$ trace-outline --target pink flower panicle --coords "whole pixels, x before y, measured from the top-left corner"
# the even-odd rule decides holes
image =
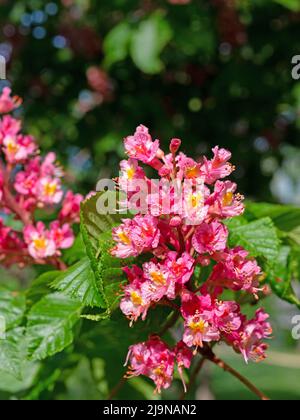
[[[143,375],[153,379],[157,392],[170,387],[176,363],[180,375],[183,379],[183,368],[189,369],[194,355],[205,346],[223,341],[244,356],[245,360],[263,360],[267,346],[264,342],[272,333],[267,314],[262,309],[258,310],[254,319],[249,320],[243,315],[238,302],[222,300],[224,289],[252,294],[257,300],[263,273],[256,261],[241,247],[230,249],[228,245],[229,232],[224,220],[241,215],[244,211],[243,196],[237,193],[237,185],[226,179],[234,170],[234,166],[230,163],[231,153],[217,146],[213,150],[213,157],[196,161],[179,151],[181,140],[172,138],[169,149],[171,153],[166,155],[160,148],[159,140],[153,140],[147,127],[140,125],[134,135],[127,137],[124,142],[129,160],[121,161],[121,175],[118,181],[118,188],[127,194],[127,201],[130,209],[136,211],[133,218],[123,220],[121,225],[113,229],[113,238],[115,245],[111,252],[113,256],[123,259],[151,254],[151,258],[140,266],[124,267],[129,283],[124,286],[120,309],[129,320],[131,325],[139,319],[145,320],[150,310],[160,303],[177,308],[171,303],[176,299],[181,301],[180,312],[183,322],[183,335],[179,343],[172,349],[157,336],[151,336],[148,341],[130,347],[127,360],[130,364],[127,377]],[[143,200],[147,211],[142,213],[137,204],[131,201],[132,195],[138,190],[134,183],[143,180],[146,187]],[[211,266],[211,273],[201,287],[194,285],[194,273],[197,266]],[[160,179],[156,191],[148,190],[155,182],[148,178],[140,163],[146,164],[158,171]],[[184,192],[183,207],[176,199],[176,188],[185,185],[187,181],[189,186]],[[172,211],[164,211],[164,201],[168,197]],[[173,186],[165,188],[167,182]]]
[[[74,241],[72,225],[79,222],[80,203],[83,197],[70,191],[64,193],[62,183],[63,171],[56,161],[56,154],[48,153],[45,158],[41,157],[37,142],[34,137],[22,133],[22,122],[8,114],[19,106],[22,101],[16,97],[12,97],[10,88],[4,88],[0,98],[0,114],[5,114],[0,119],[0,143],[1,149],[0,172],[0,204],[1,208],[0,225],[0,252],[1,262],[7,266],[17,263],[21,265],[34,263],[59,265],[58,260],[61,255],[61,250],[71,247]],[[35,211],[42,208],[48,214],[55,213],[59,209],[58,219],[53,221],[48,227],[43,223],[35,221]],[[22,221],[22,229],[16,230],[6,226],[4,222],[10,218]]]

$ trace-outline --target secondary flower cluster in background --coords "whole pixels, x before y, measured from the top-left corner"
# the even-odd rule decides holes
[[[150,255],[148,261],[125,268],[129,283],[125,286],[120,308],[132,325],[140,318],[144,320],[151,309],[159,304],[170,306],[181,316],[183,323],[182,340],[172,349],[157,336],[150,336],[149,341],[131,346],[127,361],[130,365],[128,376],[146,375],[154,381],[158,392],[170,386],[173,377],[174,367],[177,362],[181,376],[183,367],[189,368],[193,356],[207,347],[222,341],[228,344],[237,352],[243,354],[246,361],[264,359],[267,346],[263,341],[273,333],[264,309],[258,309],[254,318],[250,321],[242,314],[238,302],[224,300],[223,293],[225,289],[251,295],[258,300],[258,293],[263,291],[260,282],[263,278],[263,273],[257,262],[241,247],[229,248],[228,243],[229,232],[224,220],[240,215],[244,212],[243,197],[236,193],[237,185],[224,179],[235,169],[229,162],[232,153],[218,147],[213,148],[213,158],[197,161],[178,151],[182,142],[178,139],[173,139],[170,144],[170,153],[166,155],[160,148],[159,140],[153,140],[146,127],[139,126],[134,135],[126,138],[124,144],[129,160],[121,162],[121,175],[118,181],[119,188],[127,193],[135,191],[134,180],[144,180],[150,191],[152,181],[148,179],[143,168],[139,166],[139,161],[157,171],[161,180],[155,200],[145,192],[149,213],[145,215],[137,214],[131,219],[124,219],[121,225],[113,229],[113,238],[116,244],[111,253],[118,258],[138,257],[142,254]],[[163,187],[164,181],[174,181],[182,185],[187,179],[193,187],[184,199],[184,206],[179,209],[175,203],[172,189],[166,192]],[[165,213],[162,204],[164,194],[171,195],[171,212]],[[209,269],[210,274],[199,283],[199,271]]]
[[[2,264],[9,266],[16,263],[22,264],[30,264],[35,263],[44,264],[49,263],[60,266],[59,258],[62,250],[72,246],[74,239],[72,225],[79,222],[79,213],[82,196],[69,191],[64,193],[62,186],[63,169],[57,164],[55,153],[49,153],[42,159],[36,140],[31,136],[22,133],[22,122],[9,114],[22,104],[20,99],[12,96],[9,88],[4,88],[0,98],[0,114],[4,114],[0,120],[0,143],[1,147],[0,170],[0,205],[1,209],[0,226],[0,252]],[[35,214],[39,210],[43,210],[52,221],[47,228],[42,221],[36,222]],[[52,214],[57,215],[57,206],[60,206],[57,218],[53,220]],[[16,224],[18,220],[22,225]]]

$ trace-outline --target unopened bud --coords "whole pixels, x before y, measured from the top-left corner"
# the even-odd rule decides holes
[[[171,227],[176,227],[180,226],[180,225],[182,222],[182,220],[180,216],[173,216],[175,217],[171,218],[170,223],[169,223]]]
[[[175,138],[171,140],[170,146],[170,150],[172,154],[176,154],[179,149],[181,145],[181,140],[176,138]]]
[[[209,257],[205,256],[199,256],[197,260],[197,263],[201,264],[204,267],[209,266],[211,261]]]

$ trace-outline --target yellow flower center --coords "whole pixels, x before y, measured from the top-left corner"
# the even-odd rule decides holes
[[[231,192],[227,192],[224,196],[222,202],[224,206],[228,206],[232,205],[233,200],[234,196],[235,195]]]
[[[189,198],[189,204],[190,204],[192,208],[194,208],[198,207],[202,200],[202,195],[199,193],[197,194],[193,193],[195,194],[191,194]]]
[[[198,167],[196,166],[189,168],[185,171],[185,174],[186,178],[195,178],[199,176],[200,172]]]
[[[165,377],[165,372],[163,368],[159,366],[160,367],[155,368],[153,372],[154,372],[154,374],[158,376]]]
[[[130,245],[131,241],[128,235],[123,231],[123,232],[118,233],[118,236],[121,242],[126,245]]]
[[[19,148],[18,144],[13,141],[13,139],[10,139],[6,146],[7,150],[9,154],[13,154],[18,153],[16,152],[20,149]]]
[[[159,272],[151,272],[150,276],[151,276],[152,281],[156,284],[160,285],[164,285],[166,284],[166,280],[164,276],[161,272],[157,271]]]
[[[133,291],[132,293],[131,291],[131,300],[134,305],[139,306],[143,304],[143,300],[142,298],[137,292]]]
[[[132,168],[127,169],[126,174],[127,172],[127,177],[130,181],[131,180],[134,178],[135,173],[135,169],[131,167]]]
[[[38,238],[33,241],[34,245],[37,250],[44,250],[46,248],[47,244],[47,240],[43,237],[39,238]]]
[[[52,196],[56,193],[57,189],[57,184],[54,182],[49,182],[44,185],[44,194],[47,196]]]
[[[195,321],[190,322],[189,327],[192,331],[196,333],[197,332],[202,334],[203,333],[204,333],[207,327],[207,322],[203,320],[198,320],[200,321],[194,322]]]

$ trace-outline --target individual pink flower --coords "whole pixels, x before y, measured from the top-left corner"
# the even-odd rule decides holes
[[[196,348],[194,353],[196,353],[198,348],[202,348],[204,343],[215,342],[220,340],[220,333],[213,321],[211,316],[208,312],[206,313],[196,313],[195,315],[188,317],[185,321],[185,328],[183,338],[184,343],[189,347],[195,346]]]
[[[214,184],[218,179],[224,178],[228,176],[233,172],[235,168],[228,162],[231,158],[232,154],[228,151],[224,149],[220,149],[217,145],[213,150],[214,156],[212,160],[207,160],[207,158],[204,158],[204,163],[201,167],[201,171],[205,178],[205,182],[208,184]]]
[[[256,361],[260,361],[265,359],[265,353],[268,347],[262,340],[270,338],[272,332],[272,328],[269,322],[267,322],[269,315],[265,313],[264,309],[258,309],[254,319],[245,323],[241,330],[239,339],[233,345],[242,353],[244,357],[246,362],[248,363],[249,359]]]
[[[21,121],[14,118],[9,115],[5,115],[1,120],[0,118],[0,144],[4,144],[3,143],[4,138],[8,136],[13,138],[17,136],[21,129]]]
[[[215,305],[214,314],[214,320],[215,324],[221,333],[227,335],[237,331],[240,329],[243,323],[244,319],[243,315],[241,315],[239,306],[236,302],[230,301],[223,302],[218,300]]]
[[[130,346],[127,356],[125,366],[130,362],[130,365],[127,373],[127,377],[131,377],[143,375],[147,375],[150,363],[151,363],[150,356],[151,358],[151,349],[147,345],[147,343],[143,342]]]
[[[127,191],[129,186],[131,186],[136,180],[145,179],[145,174],[143,169],[138,165],[138,161],[134,159],[128,159],[130,160],[125,160],[121,161],[120,165],[121,173],[119,179],[119,184],[121,188],[123,191]]]
[[[8,134],[3,138],[3,149],[7,162],[13,164],[22,163],[24,162],[35,153],[37,152],[37,146],[35,141],[32,136],[28,136],[18,135],[16,136]]]
[[[223,251],[226,247],[229,232],[226,226],[219,222],[215,221],[210,223],[202,223],[196,230],[192,240],[192,244],[195,249],[199,254],[203,254],[207,253],[211,254],[218,251]]]
[[[28,246],[28,250],[31,257],[37,260],[46,258],[54,256],[56,253],[56,246],[54,241],[51,237],[49,231],[47,231],[45,226],[43,222],[39,222],[34,226],[26,226],[24,229],[24,237],[25,241]]]
[[[205,204],[209,206],[209,215],[212,217],[222,218],[220,219],[235,217],[243,214],[245,208],[242,202],[244,197],[239,194],[235,194],[237,188],[236,184],[229,181],[221,182],[223,181],[217,181],[215,185],[214,193],[207,199]]]
[[[122,259],[125,259],[131,256],[138,256],[138,251],[135,246],[131,237],[131,233],[134,225],[132,220],[128,219],[123,219],[123,223],[117,227],[112,229],[112,233],[113,239],[117,244],[111,251],[112,255]]]
[[[14,110],[19,107],[22,103],[22,99],[16,96],[11,96],[11,89],[7,87],[6,87],[2,89],[2,93],[0,96],[0,114],[3,114],[8,113]]]
[[[160,239],[160,232],[158,228],[158,220],[152,216],[148,215],[144,216],[137,215],[132,219],[124,219],[122,225],[113,229],[113,239],[117,243],[116,247],[112,249],[112,255],[116,256],[119,258],[127,258],[131,256],[137,256],[146,251],[157,247]]]
[[[183,172],[185,179],[196,179],[201,177],[202,179],[201,165],[190,158],[186,158],[184,159],[180,159],[179,162],[179,166],[183,171]]]
[[[193,257],[186,252],[179,256],[176,252],[169,252],[166,259],[165,264],[169,271],[171,276],[178,285],[182,286],[188,282],[192,276],[194,272],[194,267],[195,261]]]
[[[207,188],[204,184],[202,178],[197,178],[195,187],[192,187],[190,182],[184,184],[183,195],[183,207],[181,215],[184,219],[184,224],[192,226],[196,226],[202,223],[206,218],[208,213],[209,207],[206,203],[207,192]]]
[[[159,140],[152,141],[152,138],[147,127],[141,125],[138,126],[134,135],[132,136],[128,136],[124,141],[125,150],[129,157],[136,159],[148,164],[152,162],[156,157],[159,150]]]
[[[133,218],[134,228],[132,232],[132,237],[135,244],[139,249],[144,251],[149,249],[153,249],[157,247],[159,243],[160,237],[160,233],[158,227],[158,220],[150,215],[140,216],[142,215],[138,215]]]
[[[44,178],[39,179],[37,187],[37,194],[39,202],[44,204],[51,205],[60,203],[63,197],[63,192],[61,187],[61,183],[60,179],[56,178],[46,177],[42,177]]]
[[[56,158],[56,154],[52,152],[49,152],[41,162],[40,173],[41,177],[48,178],[62,178],[64,174],[62,169],[57,163]]]
[[[151,350],[151,365],[148,374],[149,378],[153,380],[156,386],[156,391],[159,395],[162,389],[166,389],[169,388],[172,382],[173,378],[175,361],[174,356],[174,352],[162,341],[157,337],[151,339],[148,345]]]
[[[150,302],[146,295],[142,292],[142,283],[138,280],[132,282],[124,288],[124,296],[121,301],[120,308],[123,313],[130,321],[130,325],[137,321],[140,316],[144,321],[150,306]]]
[[[63,201],[61,210],[59,214],[59,220],[61,220],[68,223],[79,223],[80,221],[80,204],[81,204],[83,200],[83,196],[80,194],[75,194],[71,191],[68,191],[65,196],[64,200]]]
[[[20,194],[24,196],[35,196],[37,192],[37,186],[39,178],[38,173],[39,172],[34,171],[31,164],[31,167],[27,167],[25,171],[21,171],[16,174],[14,186],[15,190]]]
[[[184,343],[189,347],[196,347],[195,352],[196,354],[198,346],[202,348],[204,342],[220,341],[220,333],[214,321],[214,306],[210,295],[209,294],[201,296],[196,295],[190,292],[184,292],[182,296],[182,303],[181,312],[185,322],[184,326],[185,326],[183,338]]]
[[[218,262],[214,267],[208,282],[237,291],[243,290],[256,295],[259,290],[259,278],[263,272],[255,260],[248,258],[249,253],[240,247],[229,250],[226,250],[222,253],[214,255]]]
[[[214,308],[211,296],[207,292],[200,296],[184,288],[181,295],[181,313],[184,319],[186,319],[191,316],[193,316],[196,312],[200,312],[207,311],[212,312]]]
[[[127,160],[123,160],[120,164],[120,175],[118,179],[118,185],[121,191],[120,200],[120,207],[131,210],[135,213],[147,214],[147,205],[146,201],[148,189],[149,181],[146,176],[144,171],[139,165],[137,159],[129,159]]]
[[[171,299],[175,299],[175,287],[176,283],[174,278],[168,268],[163,264],[157,264],[153,262],[150,262],[143,265],[144,276],[147,281],[142,285],[142,289],[144,294],[149,301],[156,302],[160,300],[165,296]]]
[[[70,248],[73,244],[75,239],[73,231],[68,223],[62,225],[58,222],[60,221],[55,221],[50,224],[50,237],[54,242],[57,249],[66,249]]]

